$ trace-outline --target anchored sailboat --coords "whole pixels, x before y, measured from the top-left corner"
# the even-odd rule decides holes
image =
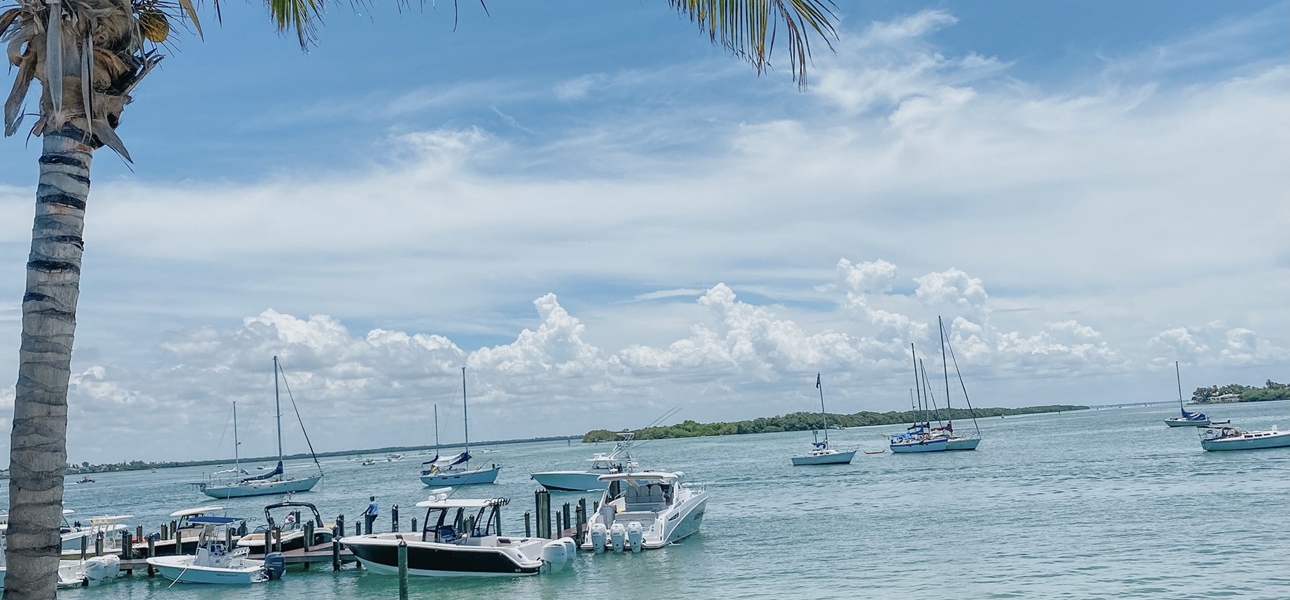
[[[448,457],[441,457],[438,450],[437,404],[435,409],[436,433],[436,458],[422,463],[421,480],[428,486],[435,487],[460,485],[494,483],[501,467],[495,464],[485,468],[470,469],[469,462],[472,457],[469,452],[469,441],[466,384],[466,368],[462,366],[463,396],[463,418],[465,445],[464,452]]]
[[[948,376],[948,365],[946,361],[946,349],[949,343],[941,317],[938,314],[938,324],[940,332],[943,368],[946,389],[947,421],[943,429],[944,433],[949,435],[946,450],[950,451],[969,450],[975,450],[981,440],[980,430],[976,423],[975,413],[972,409],[957,361],[953,356],[952,345],[950,348],[951,358],[953,358],[956,370],[964,396],[965,401],[972,416],[973,423],[976,428],[975,434],[960,436],[954,432],[952,419],[953,415],[950,405],[950,392]]]
[[[792,466],[839,464],[848,464],[852,462],[856,451],[854,449],[847,451],[840,451],[830,447],[828,437],[829,427],[825,410],[822,389],[821,377],[818,372],[816,386],[820,393],[822,418],[824,431],[824,442],[818,441],[818,433],[811,449],[806,455],[795,456],[791,458]]]
[[[238,446],[236,416],[236,404],[234,404],[234,429],[235,467],[231,470],[213,473],[209,482],[197,486],[208,496],[221,499],[240,497],[283,494],[311,490],[324,476],[306,431],[305,438],[318,470],[317,474],[302,478],[286,476],[284,471],[279,380],[281,370],[277,356],[273,357],[274,366],[275,414],[277,430],[278,461],[275,469],[266,474],[250,477],[242,477],[245,473],[240,468]],[[304,428],[297,409],[296,413],[303,432]]]
[[[1180,376],[1179,363],[1175,361],[1176,380],[1178,387],[1178,394],[1181,416],[1169,418],[1164,421],[1170,427],[1198,427],[1211,425],[1211,421],[1209,417],[1202,413],[1193,413],[1186,410],[1183,399]]]

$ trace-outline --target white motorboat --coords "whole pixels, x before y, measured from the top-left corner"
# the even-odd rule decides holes
[[[603,475],[599,478],[607,483],[598,511],[589,517],[587,541],[582,545],[583,550],[634,551],[660,548],[683,539],[699,531],[704,514],[708,495],[706,491],[693,488],[682,483],[683,472],[652,472],[646,471]]]
[[[439,453],[437,408],[435,404],[435,421],[436,453],[433,459],[423,462],[420,478],[424,484],[431,487],[456,486],[475,484],[493,484],[502,468],[496,464],[486,467],[471,469],[469,462],[472,457],[469,451],[469,437],[466,386],[466,368],[462,367],[464,446],[464,451],[453,456],[441,457]]]
[[[792,456],[791,461],[792,466],[850,464],[856,453],[855,449],[840,451],[830,447],[828,436],[829,428],[822,390],[821,376],[818,372],[816,386],[820,394],[822,419],[824,432],[824,441],[819,441],[817,433],[811,449],[806,455]]]
[[[170,517],[177,520],[174,531],[180,536],[182,548],[175,549],[174,533],[169,539],[154,539],[153,544],[153,556],[195,553],[197,544],[203,525],[190,522],[191,518],[212,514],[224,510],[223,506],[210,505],[206,506],[178,510],[170,513]],[[133,549],[136,556],[144,556],[148,549],[147,539],[134,541]]]
[[[91,586],[114,580],[119,574],[120,557],[110,554],[78,560],[61,559],[57,571],[57,586],[61,588]],[[7,515],[0,515],[6,518],[5,522],[0,522],[0,591],[4,586],[4,580],[7,572]]]
[[[249,584],[267,581],[269,577],[263,560],[248,559],[249,549],[242,547],[229,547],[227,528],[241,524],[242,518],[200,516],[191,518],[189,522],[203,526],[195,555],[175,555],[146,558],[147,563],[153,566],[162,577],[180,583],[227,584]]]
[[[75,512],[69,509],[64,509],[62,523],[60,528],[61,552],[64,556],[81,555],[83,550],[88,553],[95,552],[97,536],[103,534],[105,552],[120,552],[121,532],[128,527],[122,522],[133,515],[98,516],[89,518],[89,525],[83,525],[81,521],[68,522],[67,516]]]
[[[275,416],[277,427],[278,460],[275,468],[267,474],[243,477],[247,474],[238,464],[238,448],[236,416],[236,402],[233,407],[235,464],[233,469],[213,473],[207,482],[197,484],[199,489],[208,496],[220,499],[266,495],[277,495],[311,490],[323,477],[321,466],[310,444],[310,451],[317,469],[317,474],[305,477],[289,477],[285,475],[283,458],[281,410],[280,404],[279,377],[281,370],[278,359],[275,355],[273,361],[274,368]],[[302,432],[304,427],[300,420]]]
[[[1202,413],[1193,413],[1186,410],[1182,394],[1179,365],[1178,361],[1175,361],[1176,378],[1178,387],[1178,395],[1180,412],[1180,416],[1165,419],[1165,424],[1170,427],[1202,427],[1211,425],[1211,419],[1206,415]]]
[[[1207,451],[1221,451],[1262,449],[1286,447],[1290,447],[1290,431],[1279,431],[1275,426],[1270,430],[1249,431],[1229,426],[1218,427],[1208,426],[1200,430],[1202,448]]]
[[[591,464],[588,469],[579,471],[552,471],[532,473],[530,477],[549,491],[597,491],[605,489],[607,484],[599,479],[600,475],[634,471],[638,466],[630,453],[630,447],[634,434],[627,432],[618,433],[620,440],[610,453],[597,453],[587,461]]]
[[[502,535],[499,528],[500,520],[499,508],[508,502],[505,498],[482,499],[450,499],[444,490],[437,490],[429,499],[415,505],[427,509],[422,531],[418,533],[385,533],[346,537],[339,542],[351,551],[364,567],[374,573],[399,574],[398,554],[400,545],[406,545],[408,574],[414,576],[508,576],[533,575],[546,571],[561,570],[576,554],[575,542],[569,537],[553,540]]]
[[[265,524],[257,526],[253,532],[241,537],[235,546],[249,549],[252,555],[266,555],[266,538],[271,530],[279,528],[281,536],[281,551],[287,551],[305,548],[307,542],[310,547],[322,544],[328,544],[332,541],[335,524],[325,523],[315,505],[307,502],[287,501],[265,506]],[[305,519],[312,519],[313,526],[313,540],[306,540]],[[274,517],[274,511],[285,508],[291,509],[280,524]],[[308,509],[309,515],[302,514],[301,508]]]

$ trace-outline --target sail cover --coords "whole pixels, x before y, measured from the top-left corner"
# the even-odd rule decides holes
[[[1196,421],[1203,420],[1207,420],[1207,416],[1202,413],[1192,413],[1184,409],[1180,409],[1182,413],[1183,418],[1189,420]]]
[[[278,461],[275,469],[268,473],[261,475],[245,478],[240,481],[246,482],[269,479],[276,476],[283,474],[283,465],[282,461]]]
[[[468,461],[472,458],[467,451],[462,453],[445,457],[436,456],[435,458],[422,463],[423,466],[432,466],[442,470]]]

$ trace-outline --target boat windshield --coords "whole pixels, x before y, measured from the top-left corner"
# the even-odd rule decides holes
[[[500,535],[500,530],[496,525],[501,521],[497,505],[479,507],[477,511],[472,511],[473,507],[462,507],[428,508],[422,533],[422,541],[445,543],[464,544],[468,538],[478,538],[494,535]]]

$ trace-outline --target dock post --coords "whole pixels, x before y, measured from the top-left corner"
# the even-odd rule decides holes
[[[537,537],[546,539],[551,537],[551,525],[550,492],[544,489],[540,489],[535,492],[535,501],[537,513]]]
[[[363,523],[361,522],[357,522],[353,525],[355,525],[355,535],[362,535],[363,533]]]
[[[334,532],[333,535],[338,538],[346,536],[345,535],[346,530],[345,525],[345,518],[343,514],[341,514],[336,517]]]
[[[564,536],[564,531],[572,527],[571,512],[571,504],[567,502],[563,504],[562,511],[564,528],[559,531],[555,537],[557,539]]]
[[[561,512],[557,511],[555,515],[555,533],[547,535],[549,539],[558,539],[558,538],[563,530],[562,516]]]
[[[174,532],[174,531],[178,529],[178,521],[173,519],[170,523],[170,531]]]
[[[177,556],[183,554],[182,549],[182,532],[177,528],[173,528],[172,532],[174,543],[174,554]]]
[[[129,560],[133,558],[133,537],[131,532],[128,530],[122,530],[122,540],[121,544],[122,552],[122,560]]]
[[[135,539],[141,541],[144,539],[143,529],[143,525],[137,525],[135,533]]]
[[[408,600],[408,567],[407,546],[406,541],[400,539],[397,553],[399,580],[399,596],[400,600]]]
[[[502,525],[501,510],[498,506],[497,509],[494,513],[494,535],[502,535]]]
[[[234,549],[234,532],[232,527],[225,527],[225,542],[227,551],[230,552]],[[182,548],[177,546],[177,554],[182,552]]]
[[[169,539],[169,530],[167,524],[163,523],[160,527],[160,539]]]
[[[342,536],[342,530],[338,527],[333,529],[332,550],[332,563],[334,571],[339,571],[341,568],[340,551],[340,543],[339,541]]]
[[[579,546],[584,542],[584,532],[587,520],[586,505],[585,498],[579,500],[575,513],[576,518],[574,539]]]
[[[95,536],[95,556],[102,556],[104,552],[105,540],[105,532],[101,531],[98,531]]]
[[[525,537],[527,538],[532,537],[531,520],[532,515],[531,515],[530,511],[525,511],[524,516]]]
[[[85,560],[88,554],[88,536],[80,536],[80,559]]]
[[[392,519],[391,532],[399,533],[399,508],[397,504],[392,506]]]
[[[149,536],[147,539],[147,558],[155,557],[155,538]],[[151,563],[147,563],[147,576],[152,579],[155,575],[155,569]]]
[[[415,533],[419,531],[417,526],[418,524],[418,519],[415,517],[411,517],[411,525],[410,532]]]

